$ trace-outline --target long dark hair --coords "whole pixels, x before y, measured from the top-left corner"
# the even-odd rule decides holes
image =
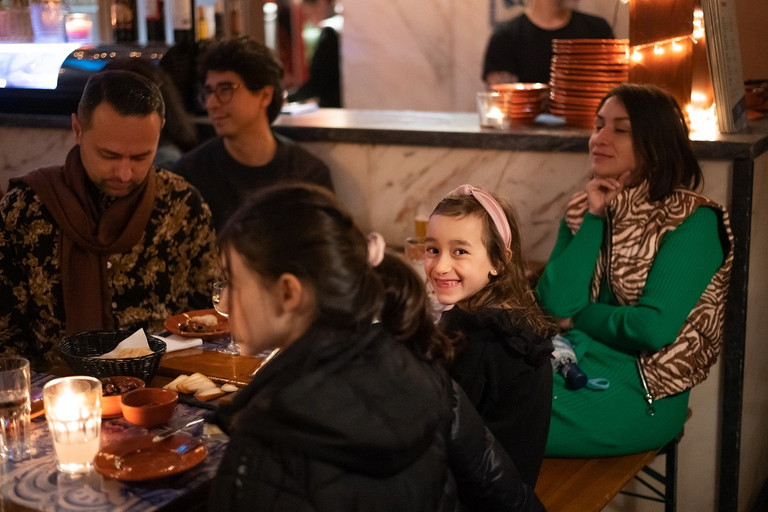
[[[640,177],[649,179],[649,193],[651,201],[658,201],[668,196],[677,187],[682,185],[695,190],[703,181],[702,171],[694,155],[689,137],[689,131],[684,114],[673,95],[654,85],[644,84],[623,84],[609,91],[600,103],[599,110],[608,98],[615,97],[620,101],[627,111],[631,127],[633,145]]]
[[[538,334],[545,335],[555,332],[552,324],[541,311],[525,273],[525,260],[523,255],[521,235],[516,211],[510,204],[496,195],[492,194],[502,207],[509,223],[511,234],[510,255],[505,249],[505,244],[487,212],[475,198],[469,195],[454,195],[446,197],[437,205],[431,215],[440,215],[459,218],[473,216],[481,219],[483,226],[481,239],[487,251],[493,267],[498,271],[497,275],[489,275],[490,283],[470,298],[467,303],[470,310],[482,307],[495,308],[502,308],[510,310],[526,321],[531,329]]]
[[[366,238],[355,224],[350,214],[343,209],[332,194],[324,188],[311,185],[296,184],[274,186],[255,193],[228,221],[219,236],[219,244],[224,255],[230,248],[242,256],[249,267],[267,280],[274,281],[287,272],[311,286],[315,293],[317,306],[316,324],[333,328],[353,328],[373,321],[378,315],[384,302],[382,285],[378,276],[368,264]]]
[[[384,286],[385,294],[385,303],[381,313],[381,321],[386,325],[397,341],[407,346],[414,355],[423,360],[450,363],[454,355],[454,342],[433,322],[432,309],[424,282],[402,257],[388,251],[376,269]]]

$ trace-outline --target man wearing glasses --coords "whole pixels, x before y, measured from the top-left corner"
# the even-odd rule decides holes
[[[254,41],[239,39],[216,44],[201,59],[200,74],[204,84],[200,99],[218,136],[184,156],[177,164],[175,171],[199,189],[212,211],[215,227],[220,229],[250,191],[285,181],[296,181],[313,183],[332,189],[330,171],[324,163],[290,140],[272,131],[271,124],[279,114],[283,102],[282,67],[268,48]]]

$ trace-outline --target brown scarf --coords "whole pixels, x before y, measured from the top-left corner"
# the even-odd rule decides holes
[[[733,240],[727,211],[721,206],[688,189],[678,188],[665,198],[657,202],[651,202],[648,193],[648,181],[643,181],[636,187],[624,189],[610,204],[611,232],[601,248],[590,288],[590,301],[596,302],[605,275],[620,305],[636,305],[642,295],[647,277],[665,234],[675,229],[699,207],[710,207],[719,212],[722,228],[729,244],[727,256],[684,323],[675,341],[656,352],[643,351],[639,357],[652,398],[657,399],[681,392],[692,387],[705,379],[711,366],[716,362],[722,343],[725,302],[733,259]],[[586,192],[579,192],[569,203],[565,221],[574,234],[578,231],[588,206]]]
[[[89,179],[81,161],[80,146],[76,145],[67,155],[65,165],[38,169],[20,178],[11,180],[11,184],[23,182],[29,185],[40,198],[60,228],[60,263],[66,320],[66,334],[70,335],[88,330],[114,328],[107,274],[107,260],[110,254],[127,252],[140,241],[155,204],[155,172],[152,168],[143,183],[125,197],[117,198],[102,213],[88,189]]]

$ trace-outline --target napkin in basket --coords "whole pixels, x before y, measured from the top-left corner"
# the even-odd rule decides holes
[[[111,351],[97,357],[105,359],[110,358],[118,358],[119,354],[125,349],[132,348],[143,348],[149,350],[151,352],[144,329],[138,329],[138,330],[122,341]]]

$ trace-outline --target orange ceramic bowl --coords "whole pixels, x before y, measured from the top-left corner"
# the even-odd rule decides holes
[[[122,415],[121,400],[121,396],[133,390],[145,387],[145,383],[141,378],[130,376],[116,376],[114,377],[105,377],[100,379],[102,384],[102,395],[101,399],[102,413],[102,418],[114,418]]]
[[[162,388],[140,388],[122,395],[121,404],[123,415],[128,422],[146,429],[162,426],[170,421],[174,414],[176,405],[178,401],[178,392]]]

